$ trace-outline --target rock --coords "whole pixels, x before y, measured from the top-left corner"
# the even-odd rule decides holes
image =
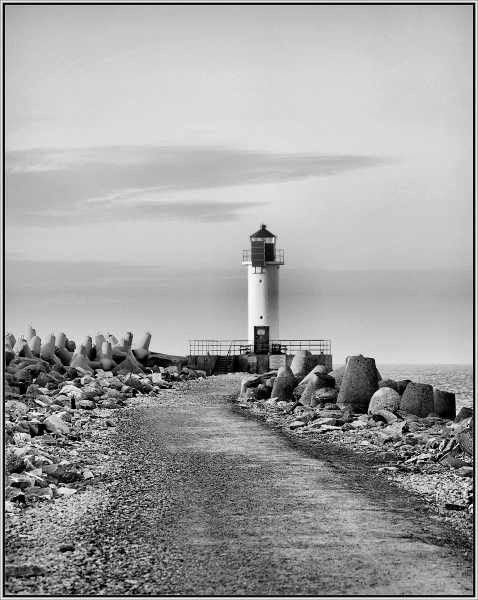
[[[428,384],[410,382],[407,386],[400,401],[400,409],[423,418],[433,411],[434,404],[433,387]]]
[[[28,432],[32,438],[39,435],[39,430],[37,424],[31,422],[27,422],[27,423],[29,430]]]
[[[25,369],[21,369],[17,370],[15,374],[18,381],[22,381],[26,383],[32,383],[33,381],[33,375],[31,370],[27,368],[23,368]]]
[[[371,415],[377,414],[377,411],[384,410],[392,412],[398,410],[400,405],[400,397],[398,392],[389,387],[381,387],[372,395],[368,408],[368,414]]]
[[[388,434],[392,435],[393,439],[396,441],[400,440],[404,433],[406,433],[408,429],[408,425],[406,421],[395,421],[386,427],[382,429],[381,433]]]
[[[6,501],[14,502],[18,502],[25,503],[26,499],[24,491],[20,487],[7,486],[4,490],[4,497]]]
[[[463,466],[455,471],[454,474],[459,476],[462,477],[468,477],[473,478],[474,470],[474,468],[470,466]]]
[[[286,366],[281,366],[278,371],[271,393],[271,397],[277,398],[277,401],[290,401],[297,382],[296,378],[291,368]]]
[[[292,430],[299,429],[297,428],[304,427],[305,423],[304,422],[299,420],[296,420],[289,424],[289,428]]]
[[[338,396],[338,394],[335,388],[335,383],[333,387],[326,387],[320,388],[316,390],[315,395],[319,403],[328,404],[334,404],[334,407]]]
[[[42,487],[35,486],[33,487],[27,487],[24,491],[26,499],[33,498],[39,498],[52,499],[53,495],[52,489],[48,487]]]
[[[411,380],[406,379],[404,380],[400,380],[396,382],[397,390],[397,392],[400,394],[398,395],[403,395],[409,383],[411,383]]]
[[[22,577],[34,577],[39,576],[44,574],[44,569],[40,566],[36,564],[32,563],[21,563],[17,564],[11,564],[5,565],[5,578]]]
[[[50,379],[48,375],[44,372],[40,372],[36,378],[35,380],[35,384],[41,387],[45,387],[50,381]]]
[[[292,361],[290,368],[293,374],[297,379],[299,381],[303,379],[311,370],[311,361],[312,353],[308,350],[299,350],[295,355]]]
[[[20,401],[14,400],[7,400],[4,404],[4,411],[10,414],[13,418],[21,417],[27,414],[31,409],[24,403]]]
[[[77,402],[77,407],[81,409],[90,410],[96,409],[97,407],[96,403],[94,401],[86,399],[82,399]]]
[[[125,381],[125,385],[127,385],[134,389],[136,389],[140,392],[143,392],[145,387],[145,383],[140,379],[129,374],[126,378]],[[109,396],[116,397],[120,397],[121,395],[122,394],[117,394],[114,396],[110,393],[114,390],[108,390],[107,392]],[[117,392],[117,390],[113,391]]]
[[[456,405],[455,394],[453,393],[437,389],[434,389],[433,393],[434,399],[434,405],[433,412],[438,416],[447,419],[454,419],[456,416]]]
[[[454,419],[454,423],[458,423],[473,416],[473,409],[472,409],[468,407],[462,407],[461,409]]]
[[[342,410],[340,408],[335,402],[333,403],[326,402],[324,405],[324,410],[334,411],[338,411]],[[319,391],[320,393],[320,390]]]
[[[337,419],[328,417],[324,417],[322,418],[314,419],[312,424],[311,427],[318,427],[324,425],[329,425],[336,426],[337,422]]]
[[[245,397],[246,400],[251,401],[258,400],[259,398],[259,393],[257,388],[255,387],[251,387],[246,390]]]
[[[70,429],[66,423],[57,415],[53,414],[45,419],[44,424],[47,430],[55,434],[68,435],[70,431]]]
[[[76,481],[80,481],[84,479],[83,474],[83,470],[81,466],[76,464],[67,464],[63,465],[59,465],[55,472],[55,476],[59,482],[64,483],[72,483]]]
[[[102,394],[102,390],[101,386],[93,385],[95,384],[89,384],[84,386],[81,390],[85,399],[90,400],[91,400],[98,396]]]
[[[371,398],[378,388],[378,380],[377,371],[374,359],[360,355],[349,357],[337,401],[338,406],[351,406],[355,412],[366,412]]]
[[[353,429],[360,429],[366,427],[367,427],[367,423],[365,421],[361,420],[354,420],[356,421],[351,421],[350,424],[351,425]]]
[[[462,460],[455,457],[450,453],[445,456],[439,461],[441,464],[445,464],[448,465],[453,468],[470,467],[471,467],[470,463],[468,463]]]
[[[22,420],[14,424],[13,430],[14,432],[23,433],[30,433],[30,429],[27,421]]]
[[[259,384],[256,389],[258,394],[257,399],[260,400],[265,400],[271,398],[271,396],[272,388],[264,384]]]
[[[83,392],[79,388],[74,385],[70,384],[68,384],[62,387],[61,388],[61,394],[68,396],[70,398],[75,397],[73,398],[78,401],[84,398],[84,396]]]
[[[383,409],[378,409],[380,410],[376,410],[373,414],[373,418],[377,421],[377,417],[382,417],[384,421],[388,423],[392,423],[400,419],[393,413],[387,410]]]
[[[394,380],[390,379],[386,379],[384,380],[379,380],[378,384],[379,388],[385,387],[390,388],[398,393],[398,388],[397,384]]]
[[[469,455],[472,456],[474,455],[474,437],[473,432],[474,430],[472,421],[470,421],[470,425],[465,429],[456,434],[455,433],[455,438],[461,449]]]

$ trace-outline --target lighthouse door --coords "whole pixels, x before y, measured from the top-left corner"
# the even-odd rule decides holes
[[[269,351],[269,326],[254,326],[254,354],[267,354]]]

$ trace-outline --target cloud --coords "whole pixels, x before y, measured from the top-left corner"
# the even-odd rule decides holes
[[[291,154],[275,154],[243,151],[229,148],[192,146],[106,146],[66,149],[33,149],[6,153],[5,181],[6,187],[6,223],[56,224],[63,219],[106,219],[192,219],[225,221],[234,219],[241,209],[252,204],[217,202],[202,199],[191,201],[175,202],[174,198],[183,192],[200,191],[240,186],[283,182],[308,178],[338,175],[347,171],[375,167],[397,161],[398,159],[361,155]]]

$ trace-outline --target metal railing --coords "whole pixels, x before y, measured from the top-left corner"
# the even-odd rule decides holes
[[[284,261],[284,250],[280,249],[276,249],[275,253],[275,257],[270,261],[267,258],[265,262],[280,262],[283,263]],[[250,249],[248,250],[243,250],[243,258],[242,262],[251,262],[252,260],[251,251]]]
[[[252,353],[254,352],[254,343],[247,340],[189,340],[189,356],[203,356],[208,354],[216,356],[231,356]],[[261,352],[273,354],[294,354],[299,350],[308,350],[313,354],[331,354],[331,340],[270,340],[268,344],[262,344]]]

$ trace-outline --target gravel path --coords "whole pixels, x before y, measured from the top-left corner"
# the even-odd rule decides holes
[[[421,502],[406,492],[391,487],[385,478],[371,473],[365,458],[354,458],[350,452],[321,446],[314,450],[312,445],[277,433],[253,419],[244,418],[239,407],[227,401],[238,393],[240,377],[226,376],[179,386],[176,390],[129,401],[129,408],[118,413],[118,431],[99,430],[92,443],[101,454],[106,474],[105,480],[71,497],[29,509],[21,516],[7,517],[7,564],[28,563],[38,566],[36,577],[12,577],[7,580],[6,595],[224,595],[351,595],[472,596],[472,565],[463,558],[459,535],[429,516]]]

